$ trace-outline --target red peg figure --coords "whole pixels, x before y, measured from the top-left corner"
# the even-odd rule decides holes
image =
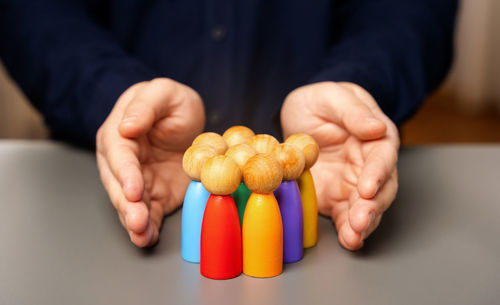
[[[233,146],[232,146],[226,151],[225,155],[233,159],[237,163],[241,170],[242,170],[249,158],[253,157],[257,153],[254,148],[247,144],[238,144]],[[242,181],[235,192],[233,192],[232,196],[235,201],[238,212],[241,226],[243,222],[244,213],[246,206],[247,202],[251,194],[251,192],[248,188],[243,181]]]
[[[303,256],[303,209],[299,189],[296,180],[302,173],[305,163],[304,153],[295,145],[285,143],[277,145],[273,150],[273,155],[279,162],[283,170],[283,180],[279,187],[274,192],[279,205],[283,226],[283,263],[292,263],[301,260]]]
[[[239,126],[233,126],[226,130],[222,136],[223,138],[226,142],[229,148],[230,147],[240,144],[248,144],[250,141],[255,135],[253,131],[247,127],[238,125]]]
[[[317,160],[319,153],[319,147],[314,138],[306,134],[294,134],[286,139],[285,143],[293,144],[299,147],[303,151],[305,158],[305,164],[304,171],[297,180],[303,207],[303,238],[304,248],[309,248],[316,245],[318,237],[318,213],[317,198],[313,178],[311,174],[310,169]]]
[[[218,156],[219,155],[223,155],[227,149],[228,147],[225,141],[222,136],[216,133],[212,132],[206,132],[197,136],[194,140],[192,144],[192,145],[201,144],[207,144],[211,146],[216,150]]]
[[[280,184],[282,180],[282,169],[279,162],[270,154],[257,154],[248,160],[244,167],[243,174],[245,183],[252,192],[247,204],[243,220],[242,232],[243,236],[243,273],[250,276],[257,277],[272,277],[281,274],[283,269],[283,229],[281,216],[279,207],[273,192]]]
[[[211,194],[207,202],[203,219],[201,234],[201,251],[200,270],[202,275],[208,278],[217,279],[228,279],[233,278],[241,274],[242,268],[242,252],[241,229],[237,211],[234,200],[231,195],[237,188],[241,181],[241,171],[238,165],[230,158],[222,155],[208,159],[202,167],[201,176],[201,181],[205,187]]]
[[[272,153],[272,149],[279,144],[278,140],[272,136],[267,134],[257,134],[259,135],[255,135],[250,141],[249,144],[259,153],[265,153],[270,154]]]

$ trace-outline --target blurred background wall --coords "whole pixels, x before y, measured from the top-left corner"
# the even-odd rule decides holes
[[[500,19],[495,17],[500,11],[500,0],[462,0],[457,23],[455,61],[448,77],[440,88],[430,96],[418,113],[402,127],[403,144],[410,145],[432,143],[459,142],[500,142],[500,35],[496,32],[500,30]],[[0,138],[45,138],[48,134],[41,117],[27,101],[23,94],[8,76],[0,63]]]
[[[454,142],[500,142],[500,36],[498,32],[500,28],[500,21],[497,16],[500,12],[500,0],[461,0],[455,36],[455,54],[454,63],[448,77],[439,89],[431,95],[416,115],[402,127],[403,144],[416,144]]]
[[[43,124],[42,118],[40,115],[27,100],[21,91],[13,81],[8,76],[2,64],[0,62],[0,138],[45,138],[48,134],[47,130]]]

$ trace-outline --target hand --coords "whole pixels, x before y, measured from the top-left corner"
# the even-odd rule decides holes
[[[337,229],[339,242],[348,250],[359,250],[363,245],[364,239],[374,231],[380,222],[383,212],[390,206],[396,195],[398,184],[396,163],[399,146],[399,138],[397,128],[381,110],[371,95],[359,86],[351,83],[343,83],[323,82],[302,87],[291,92],[286,99],[281,111],[281,122],[285,138],[293,133],[308,133],[318,141],[320,149],[318,161],[311,169],[318,196],[318,208],[321,214],[331,217]]]
[[[157,241],[163,217],[177,208],[182,202],[189,180],[182,168],[182,154],[204,127],[205,119],[203,104],[198,94],[191,88],[169,79],[162,78],[136,84],[125,91],[117,101],[112,111],[98,131],[96,136],[97,160],[101,179],[116,210],[122,224],[128,232],[132,242],[139,247],[151,246]]]

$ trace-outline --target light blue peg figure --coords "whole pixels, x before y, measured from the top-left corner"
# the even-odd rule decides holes
[[[217,155],[215,148],[206,144],[195,144],[186,150],[183,157],[183,168],[186,173],[192,180],[189,185],[185,194],[182,212],[181,239],[181,255],[183,259],[189,262],[196,263],[200,263],[200,247],[201,229],[205,207],[210,194],[205,188],[200,181],[200,177],[201,169],[206,160]]]

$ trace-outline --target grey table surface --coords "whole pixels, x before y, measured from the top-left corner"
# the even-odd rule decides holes
[[[500,146],[446,146],[403,149],[400,154],[400,191],[393,205],[387,212],[380,226],[361,251],[355,253],[344,250],[338,243],[333,225],[327,218],[319,218],[319,245],[306,251],[304,260],[286,266],[282,275],[269,279],[257,279],[242,275],[232,280],[218,281],[203,278],[199,273],[199,265],[185,262],[180,258],[180,211],[165,219],[160,243],[152,249],[142,251],[130,243],[100,183],[93,154],[63,145],[48,142],[0,141],[0,304],[260,304],[500,304]]]

